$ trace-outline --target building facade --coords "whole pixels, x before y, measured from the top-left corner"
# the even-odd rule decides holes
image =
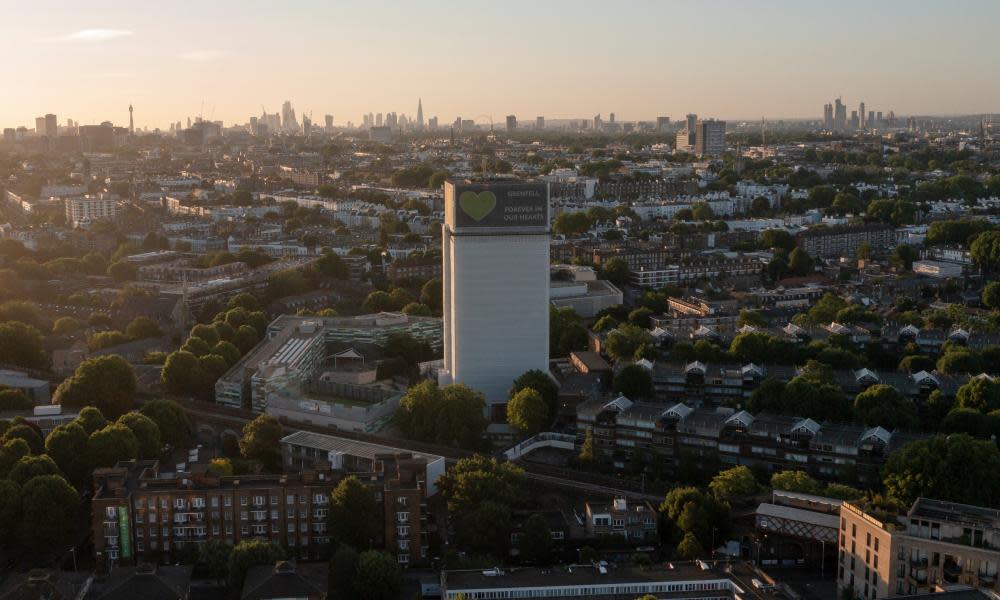
[[[445,185],[445,222],[442,235],[443,265],[444,365],[439,377],[439,383],[464,383],[484,394],[492,416],[502,419],[508,391],[513,380],[530,369],[547,370],[549,339],[549,258],[550,242],[548,185],[544,183],[447,181]]]

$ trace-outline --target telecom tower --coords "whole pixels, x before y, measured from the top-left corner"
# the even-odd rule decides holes
[[[130,103],[129,108],[129,112],[130,116],[129,123],[129,130],[130,134],[134,134],[134,126],[133,111],[133,107]]]

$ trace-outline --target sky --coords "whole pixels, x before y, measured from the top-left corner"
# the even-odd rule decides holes
[[[417,99],[422,97],[425,118],[437,115],[443,125],[458,116],[500,123],[510,113],[522,120],[590,117],[615,112],[618,120],[650,120],[662,114],[678,120],[688,113],[727,119],[821,118],[823,104],[841,96],[852,110],[863,100],[868,109],[910,115],[1000,112],[1000,34],[1000,1],[994,0],[624,0],[425,0],[405,2],[378,0],[169,0],[165,2],[102,0],[0,0],[0,52],[5,56],[0,104],[0,126],[34,126],[34,118],[49,112],[87,124],[108,120],[127,125],[129,103],[135,106],[136,126],[153,128],[200,115],[229,124],[246,122],[263,111],[279,112],[284,100],[322,124],[324,114],[333,114],[335,124],[359,123],[364,113],[393,111],[415,116]]]

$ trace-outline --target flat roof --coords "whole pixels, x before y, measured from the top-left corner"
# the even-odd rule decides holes
[[[824,513],[769,503],[761,503],[756,510],[754,514],[771,517],[786,519],[801,522],[832,529],[837,529],[839,525],[839,516],[832,514]]]
[[[342,454],[370,460],[374,460],[377,455],[406,453],[411,455],[415,458],[424,458],[430,463],[443,458],[442,456],[383,445],[305,431],[297,431],[282,438],[280,443],[312,448],[328,452],[336,452]]]

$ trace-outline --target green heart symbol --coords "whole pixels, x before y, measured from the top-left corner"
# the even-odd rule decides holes
[[[493,192],[485,191],[478,193],[471,191],[464,191],[459,198],[459,205],[464,212],[475,221],[479,222],[493,211],[497,202],[496,197]]]

